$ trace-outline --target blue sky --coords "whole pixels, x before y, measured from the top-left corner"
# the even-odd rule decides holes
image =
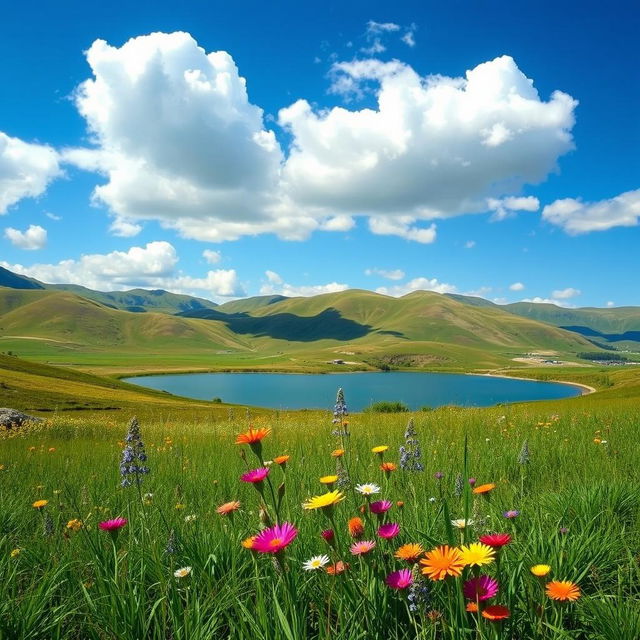
[[[192,293],[217,300],[264,293],[302,295],[360,287],[398,296],[416,289],[477,294],[496,301],[547,300],[570,306],[637,305],[640,233],[638,33],[640,10],[630,2],[562,2],[459,2],[335,3],[263,2],[17,3],[4,9],[0,30],[0,265],[51,282],[73,282],[104,290],[143,286]]]

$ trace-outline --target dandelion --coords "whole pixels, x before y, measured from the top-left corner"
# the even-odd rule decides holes
[[[35,501],[32,505],[33,507],[39,510],[43,508],[48,504],[48,500],[44,499],[43,499]]]
[[[254,545],[257,538],[257,536],[251,536],[244,539],[241,543],[241,545],[246,549],[254,550]]]
[[[257,469],[251,470],[240,477],[240,480],[244,482],[251,483],[259,487],[261,484],[269,474],[270,470],[268,467],[263,467]]]
[[[343,456],[345,452],[345,450],[343,449],[336,449],[331,452],[331,457],[338,458]]]
[[[10,557],[13,558],[17,558],[20,554],[22,550],[21,548],[14,548],[10,553]]]
[[[510,510],[503,513],[503,516],[508,519],[514,519],[520,515],[520,511],[516,510]]]
[[[322,495],[311,498],[301,506],[306,510],[324,509],[330,511],[334,505],[345,499],[345,496],[341,491],[335,490]]]
[[[570,581],[553,581],[546,584],[546,595],[550,598],[557,601],[574,601],[581,597],[580,587],[575,583]]]
[[[495,558],[495,550],[487,545],[482,543],[472,543],[467,546],[460,546],[460,552],[463,563],[467,566],[481,566],[493,562]]]
[[[506,619],[510,616],[510,612],[508,608],[502,605],[491,605],[482,610],[482,616],[487,619],[493,621],[498,621]]]
[[[187,577],[191,574],[192,570],[192,567],[188,566],[176,570],[175,572],[174,570],[174,576],[179,579],[181,579]]]
[[[322,484],[331,486],[332,485],[336,483],[338,479],[338,475],[328,475],[320,478],[319,481]]]
[[[388,523],[380,526],[377,531],[377,535],[382,538],[387,539],[391,539],[395,537],[399,534],[400,530],[399,524],[395,523]]]
[[[229,515],[238,510],[241,506],[239,501],[231,501],[226,503],[225,503],[216,508],[216,513],[223,516]]]
[[[460,552],[457,548],[444,545],[432,550],[426,553],[426,557],[420,560],[422,567],[422,573],[427,576],[432,580],[442,580],[449,576],[458,577],[462,572],[465,565]]]
[[[335,563],[331,565],[326,568],[326,573],[330,575],[339,575],[349,569],[349,564],[340,560]]]
[[[387,576],[385,581],[388,586],[394,589],[404,589],[410,586],[413,582],[413,577],[410,569],[402,569],[392,573]]]
[[[302,564],[305,571],[311,571],[321,569],[325,567],[330,561],[328,555],[319,555],[313,557],[309,560]]]
[[[66,527],[66,528],[75,532],[79,531],[82,528],[83,524],[81,520],[79,519],[73,519],[69,521],[68,520]]]
[[[378,485],[371,483],[367,483],[363,484],[356,485],[356,491],[362,495],[368,496],[380,493],[381,489]]]
[[[381,515],[387,511],[392,507],[392,502],[388,500],[380,500],[382,501],[371,502],[369,506],[371,512],[377,515]]]
[[[510,534],[502,533],[504,534],[496,533],[494,534],[489,534],[483,535],[479,537],[480,542],[494,548],[499,548],[506,545],[510,543],[512,538]]]
[[[253,549],[261,553],[278,553],[284,549],[294,540],[297,535],[298,531],[291,523],[284,522],[264,530],[257,535],[253,543]]]
[[[493,483],[488,483],[473,488],[473,490],[472,490],[474,494],[488,494],[497,486]]]
[[[546,577],[550,573],[551,569],[551,565],[541,564],[537,564],[529,568],[532,574],[537,577]]]
[[[354,555],[365,555],[374,549],[376,545],[375,541],[360,541],[353,543],[350,547],[350,552]]]
[[[466,581],[463,586],[463,593],[465,598],[476,601],[484,601],[492,598],[496,596],[498,592],[498,583],[495,579],[485,575],[480,575],[482,576],[472,578]]]
[[[420,557],[424,552],[424,549],[420,543],[407,543],[398,548],[394,556],[397,559],[405,561],[412,564],[417,562]]]
[[[386,445],[378,445],[380,446],[376,446],[371,449],[372,453],[373,453],[377,454],[381,456],[390,448]]]
[[[142,481],[142,476],[150,472],[149,467],[144,464],[147,460],[144,444],[141,438],[140,428],[137,418],[133,417],[130,421],[125,439],[125,446],[122,453],[122,458],[120,464],[120,473],[122,477],[121,486],[126,487],[131,486],[131,475],[135,478],[136,485],[139,486]]]
[[[352,517],[348,522],[348,527],[349,533],[351,537],[356,539],[360,537],[364,534],[364,524],[361,518],[357,517]]]

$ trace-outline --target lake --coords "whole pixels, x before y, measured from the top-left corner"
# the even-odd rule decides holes
[[[412,410],[447,405],[470,406],[490,406],[503,403],[556,399],[578,396],[583,392],[579,387],[564,384],[474,375],[403,372],[365,372],[361,373],[327,374],[227,373],[203,373],[128,377],[124,381],[145,387],[195,399],[208,400],[218,397],[224,402],[277,409],[332,409],[338,387],[343,387],[349,411],[360,411],[375,401],[400,401]]]

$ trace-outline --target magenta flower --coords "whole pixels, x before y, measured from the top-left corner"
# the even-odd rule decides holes
[[[287,522],[283,523],[264,530],[258,534],[253,542],[252,549],[261,553],[278,553],[291,543],[298,533],[297,529],[291,524]]]
[[[463,584],[463,593],[466,598],[475,601],[484,601],[489,599],[495,597],[498,592],[498,582],[489,576],[485,575],[481,575],[481,576],[469,579]]]
[[[331,544],[333,541],[335,537],[335,533],[334,533],[333,529],[326,529],[328,530],[323,530],[321,533],[322,538],[326,541]]]
[[[240,478],[241,481],[255,484],[263,482],[269,473],[271,468],[265,467],[262,468],[254,469],[242,475]]]
[[[395,537],[399,534],[400,530],[400,526],[396,523],[389,523],[381,525],[378,529],[377,534],[380,538],[391,539]]]
[[[499,548],[506,545],[510,543],[512,538],[510,534],[502,533],[494,533],[480,536],[478,540],[483,543],[494,548]]]
[[[353,555],[364,555],[368,553],[375,548],[376,544],[375,541],[359,541],[354,543],[350,546],[350,550]]]
[[[117,518],[101,522],[100,522],[98,526],[102,530],[110,532],[116,532],[123,527],[128,523],[127,519],[121,518]]]
[[[388,500],[382,500],[380,501],[372,502],[369,506],[371,512],[375,514],[380,514],[384,513],[389,510],[392,506],[392,502]]]
[[[413,582],[413,578],[412,573],[410,569],[402,569],[392,573],[387,576],[386,580],[386,584],[390,587],[394,589],[404,589],[410,586]]]

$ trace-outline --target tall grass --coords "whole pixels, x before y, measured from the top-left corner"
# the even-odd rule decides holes
[[[315,412],[203,419],[185,424],[169,414],[140,420],[151,470],[140,486],[120,487],[119,466],[127,424],[110,416],[90,418],[58,416],[38,427],[3,434],[0,445],[0,638],[174,639],[251,638],[256,640],[442,638],[454,639],[533,638],[634,640],[640,637],[639,574],[638,559],[640,499],[636,441],[640,410],[628,407],[618,410],[593,404],[548,411],[534,405],[479,410],[450,408],[413,414],[361,414],[350,417],[343,461],[351,482],[332,515],[302,510],[302,502],[325,491],[318,478],[336,472],[336,459],[329,454],[340,445],[329,415]],[[499,579],[499,594],[491,601],[508,607],[510,616],[500,623],[466,611],[460,584],[478,569],[466,568],[462,577],[433,582],[414,569],[414,577],[425,599],[408,600],[409,590],[393,590],[384,583],[387,574],[407,566],[392,556],[401,543],[420,542],[424,548],[473,542],[486,532],[510,533],[513,541],[500,551],[500,560],[480,569]],[[235,436],[251,424],[273,429],[262,442],[265,460],[284,454],[292,456],[284,469],[273,464],[263,500],[253,486],[238,481],[242,472],[261,465],[248,447],[234,444]],[[300,532],[284,552],[282,560],[242,548],[241,542],[275,519],[279,493],[279,520],[293,522]],[[423,454],[424,472],[380,471],[380,456],[370,452],[375,445],[389,445],[383,460],[396,462],[409,416],[413,418]],[[390,541],[376,537],[375,517],[359,510],[367,502],[353,487],[362,482],[374,482],[394,505],[385,518],[401,525],[400,535]],[[553,602],[544,594],[544,581],[530,574],[531,565],[551,564],[549,579],[576,581],[583,595],[574,603]],[[357,515],[365,521],[365,537],[378,543],[369,560],[350,555],[347,521]],[[302,563],[320,553],[349,563],[349,569],[339,576],[302,569]],[[115,539],[97,527],[98,522],[118,516],[129,520]],[[470,477],[497,487],[485,496],[471,493]],[[217,505],[239,499],[241,509],[226,517],[216,513]],[[337,548],[333,549],[319,533],[335,525]],[[525,439],[531,454],[528,463],[517,462]],[[473,522],[462,530],[451,525],[456,518]],[[191,566],[188,577],[174,577],[175,570]],[[73,518],[83,521],[78,531],[66,527]],[[521,514],[511,520],[502,514],[512,509]],[[39,499],[49,500],[43,509],[31,507]]]

